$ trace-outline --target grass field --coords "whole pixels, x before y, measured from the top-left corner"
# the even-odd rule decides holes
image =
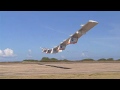
[[[27,63],[12,63],[7,62],[9,63],[0,63],[0,79],[120,79],[120,63],[91,63],[83,62],[85,63],[79,62],[47,62],[31,63],[27,62]]]

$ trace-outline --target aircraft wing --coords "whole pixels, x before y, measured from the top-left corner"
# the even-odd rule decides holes
[[[97,21],[89,20],[86,24],[82,26],[82,28],[77,31],[73,36],[77,36],[76,34],[79,33],[78,35],[78,39],[79,38],[88,31],[96,25],[99,23]]]
[[[53,50],[55,53],[62,52],[62,50],[57,49],[59,48],[59,44],[57,47],[56,45],[53,49]]]
[[[96,25],[99,23],[96,21],[90,20],[84,25],[82,25],[82,28],[81,28],[73,34],[71,35],[70,36],[68,39],[66,39],[65,43],[68,42],[71,37],[78,38],[79,38],[88,31]]]
[[[69,38],[60,43],[60,45],[67,45],[67,44],[69,40]]]
[[[55,46],[53,49],[57,51],[59,46]]]
[[[71,37],[78,38],[79,38],[88,31],[96,25],[98,24],[98,22],[91,20],[90,20],[84,25],[82,25],[82,28],[81,28],[73,34],[71,35],[70,36],[70,37],[59,44],[56,48],[57,50],[59,46],[60,45],[68,45],[69,40]]]
[[[63,50],[59,50],[59,46],[62,45],[66,46],[67,45],[71,43],[69,43],[72,37],[75,38],[77,38],[75,42],[76,43],[79,38],[88,31],[96,25],[99,23],[96,21],[90,20],[84,25],[82,25],[82,26],[79,30],[74,33],[75,34],[70,35],[70,37],[62,42],[57,46],[52,49],[56,51],[54,52],[61,52]]]

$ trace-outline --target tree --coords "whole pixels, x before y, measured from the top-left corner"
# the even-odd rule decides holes
[[[24,61],[35,62],[39,61],[38,60],[30,59],[26,59],[22,61]]]
[[[57,61],[59,60],[55,58],[51,58],[50,61],[58,62]]]
[[[44,61],[42,62],[46,61],[44,62],[51,60],[47,57],[43,57],[40,61]]]
[[[100,58],[102,59],[98,59],[98,61],[106,61],[106,59],[104,58]]]
[[[83,61],[94,61],[94,59],[82,59],[84,60],[80,60]]]
[[[107,61],[113,61],[115,59],[111,58],[108,58]]]

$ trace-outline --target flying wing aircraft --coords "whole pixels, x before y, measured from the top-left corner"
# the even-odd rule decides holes
[[[70,44],[76,44],[77,43],[79,38],[83,35],[87,33],[85,32],[87,32],[96,25],[98,24],[98,22],[93,20],[89,20],[85,25],[80,25],[82,26],[79,30],[74,33],[75,34],[70,35],[70,37],[62,42],[57,46],[51,49],[43,49],[42,48],[43,52],[48,53],[53,53],[51,54],[55,53],[62,52],[62,50],[65,50],[66,46]]]

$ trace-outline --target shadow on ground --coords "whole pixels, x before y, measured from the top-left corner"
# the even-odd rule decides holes
[[[50,65],[40,64],[38,65],[43,65],[53,67],[64,69],[71,69],[71,68],[58,66]]]

